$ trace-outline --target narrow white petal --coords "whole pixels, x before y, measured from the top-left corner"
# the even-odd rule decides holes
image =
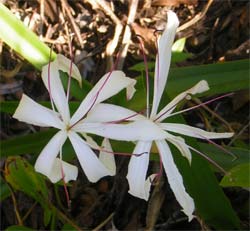
[[[166,132],[162,129],[156,124],[150,120],[144,119],[145,120],[140,120],[133,122],[132,122],[125,124],[100,123],[87,123],[83,121],[76,124],[73,128],[74,131],[82,133],[89,133],[97,135],[116,140],[133,141],[141,140],[144,141],[152,141],[156,139],[165,139],[166,137]]]
[[[188,146],[185,142],[185,140],[181,137],[174,136],[168,133],[168,135],[166,139],[174,145],[181,153],[183,157],[187,158],[187,161],[188,159],[190,165],[191,165],[192,157],[192,155]]]
[[[56,62],[57,60],[59,70],[60,70],[69,74],[70,70],[71,60],[60,54],[57,54]],[[79,83],[81,87],[82,84],[82,78],[78,68],[77,67],[73,62],[72,65],[71,76],[77,80]]]
[[[92,149],[99,150],[100,148],[100,147],[95,141],[92,137],[84,133],[82,133],[82,135],[86,141],[87,144],[88,142],[88,144]]]
[[[69,132],[68,135],[69,138],[75,151],[82,168],[88,179],[92,182],[96,182],[101,178],[108,175],[113,175],[100,161],[97,157],[95,153],[91,150],[86,142],[78,135],[74,132]]]
[[[112,152],[113,152],[111,145],[109,141],[109,139],[105,138],[104,139],[102,143],[102,150],[100,151],[99,158],[100,160],[106,167],[110,171],[112,175],[115,175],[116,171],[116,167],[114,155]]]
[[[133,153],[136,154],[142,154],[141,156],[137,156],[133,155],[130,160],[129,164],[128,169],[127,179],[129,184],[129,193],[134,196],[148,201],[151,184],[151,178],[146,179],[147,172],[149,163],[150,150],[151,148],[152,142],[150,142],[138,141],[135,148]]]
[[[154,85],[154,89],[153,104],[151,113],[151,117],[156,115],[160,100],[165,87],[169,71],[170,64],[171,60],[171,48],[173,44],[175,36],[176,30],[179,24],[179,21],[175,13],[171,11],[168,11],[168,21],[165,29],[161,37],[158,42],[158,56],[156,59],[155,70]]]
[[[144,116],[133,111],[119,106],[110,104],[101,103],[99,104],[98,104],[88,113],[86,118],[83,120],[86,122],[113,122],[126,119],[129,120],[134,121],[132,120],[137,120],[145,118]]]
[[[19,104],[13,116],[13,118],[17,119],[20,121],[34,125],[44,127],[54,127],[60,129],[64,126],[62,122],[59,118],[59,114],[39,104],[34,101],[29,97],[27,95],[23,94]]]
[[[201,129],[183,124],[171,123],[161,123],[161,125],[160,126],[165,130],[184,135],[197,138],[204,139],[214,139],[229,138],[233,136],[235,134],[233,133],[224,133],[208,132]]]
[[[57,60],[56,60],[45,66],[43,66],[42,71],[42,79],[54,102],[58,111],[62,117],[62,118],[65,122],[65,123],[69,122],[70,115],[69,111],[68,104],[64,90],[61,80],[59,76],[59,71],[60,67],[58,65]]]
[[[67,139],[67,135],[65,132],[61,131],[60,131],[54,135],[49,142],[44,148],[37,159],[35,165],[35,170],[45,175],[49,178],[50,178],[55,161],[56,158],[59,153],[62,146],[66,140]],[[52,178],[51,181],[53,180]]]
[[[210,89],[209,88],[207,81],[203,80],[202,80],[196,84],[196,85],[189,89],[183,92],[178,95],[168,104],[160,111],[156,117],[162,115],[160,119],[157,121],[161,121],[168,117],[173,111],[176,107],[178,103],[184,99],[189,95],[193,95],[204,92]]]
[[[184,186],[182,177],[178,169],[175,164],[172,156],[171,151],[166,141],[162,140],[163,141],[156,141],[156,144],[159,150],[162,160],[165,171],[171,188],[174,193],[177,200],[183,209],[182,211],[188,216],[190,222],[193,219],[194,215],[193,216],[194,208],[194,202],[193,200],[186,191]]]
[[[113,71],[110,75],[110,73],[105,74],[99,81],[92,89],[88,94],[79,107],[73,116],[71,120],[71,125],[72,125],[78,121],[95,105],[107,99],[121,91],[122,89],[134,86],[136,82],[135,80],[127,77],[125,75],[122,71]]]
[[[64,180],[66,183],[72,180],[76,180],[78,173],[78,169],[77,167],[59,159],[60,158],[56,158],[54,162],[53,166],[50,173],[48,177],[50,179],[52,183],[55,183],[61,180],[63,175],[64,175]]]

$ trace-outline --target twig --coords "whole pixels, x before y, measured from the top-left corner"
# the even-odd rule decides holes
[[[80,31],[74,20],[74,19],[70,11],[69,6],[67,0],[61,0],[62,7],[65,11],[73,28],[74,31],[79,42],[81,47],[83,47],[83,42]]]
[[[245,125],[243,125],[243,126],[237,134],[236,133],[230,142],[229,142],[228,146],[231,146],[238,137],[249,127],[250,127],[250,121]]]
[[[101,8],[102,11],[111,18],[112,21],[116,24],[115,28],[115,32],[112,40],[108,43],[106,47],[107,63],[107,71],[110,70],[113,65],[114,61],[113,60],[113,55],[115,51],[119,41],[119,39],[123,29],[123,26],[121,22],[113,12],[112,10],[106,2],[102,0],[87,0],[92,6],[93,9],[96,9]]]
[[[99,230],[106,224],[110,221],[114,214],[115,213],[111,213],[109,217],[106,218],[103,222],[93,229],[91,230],[94,231],[98,231]]]
[[[56,212],[61,220],[65,222],[65,221],[73,227],[78,231],[82,231],[84,229],[82,229],[78,226],[70,219],[63,213],[54,206],[52,204],[52,208],[55,209]]]
[[[117,64],[117,69],[122,69],[124,64],[125,59],[127,54],[131,37],[131,32],[130,25],[134,22],[139,0],[132,0],[130,7],[129,13],[127,21],[127,23],[124,34],[122,42],[123,48],[123,49],[121,52],[121,58],[119,61],[118,66]]]
[[[193,18],[189,21],[179,27],[178,26],[177,33],[186,29],[199,21],[205,16],[209,8],[213,2],[213,0],[209,0],[204,9],[201,13],[198,14]]]
[[[234,132],[234,131],[229,123],[216,113],[207,106],[205,105],[200,106],[202,107],[212,115],[218,119],[219,120],[226,125],[230,132]],[[194,98],[193,101],[194,99],[195,103],[199,104],[203,103],[198,99]]]
[[[13,202],[14,210],[16,215],[17,221],[18,219],[18,224],[21,226],[23,226],[23,222],[21,218],[20,214],[18,210],[16,199],[13,191],[11,187],[7,184],[9,187],[11,193],[11,197]]]

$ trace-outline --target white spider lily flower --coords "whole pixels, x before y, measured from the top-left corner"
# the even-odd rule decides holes
[[[184,186],[182,177],[176,165],[172,156],[171,151],[167,142],[172,143],[189,162],[191,165],[191,154],[190,149],[182,137],[172,135],[170,132],[179,133],[179,134],[203,139],[212,139],[227,138],[231,137],[234,133],[221,133],[207,132],[201,129],[182,124],[172,123],[164,123],[163,120],[172,115],[174,110],[179,102],[189,96],[204,92],[209,89],[207,82],[203,80],[198,83],[193,87],[183,92],[176,97],[158,113],[158,108],[167,80],[171,58],[171,49],[179,22],[175,13],[169,10],[168,15],[168,22],[166,28],[158,42],[158,48],[159,52],[155,66],[154,91],[152,110],[148,117],[136,113],[132,111],[115,105],[99,104],[89,113],[85,121],[85,125],[80,123],[75,128],[87,132],[92,133],[116,140],[136,141],[136,145],[133,154],[148,153],[140,155],[132,155],[129,164],[127,177],[129,185],[129,193],[142,199],[148,200],[151,184],[156,174],[151,175],[147,178],[147,174],[149,162],[149,156],[153,141],[155,142],[159,152],[163,166],[171,188],[174,193],[177,200],[190,221],[194,218],[193,212],[195,208],[194,201],[186,191]],[[110,120],[121,122],[124,118],[130,122],[125,124],[109,123]],[[100,118],[98,114],[103,114],[104,116]]]
[[[134,86],[136,81],[125,76],[123,72],[119,71],[113,71],[103,76],[87,95],[71,118],[67,99],[59,74],[59,70],[66,71],[69,69],[71,61],[62,55],[58,55],[55,61],[43,67],[42,72],[42,79],[46,87],[50,94],[51,100],[55,105],[57,112],[41,105],[32,100],[31,98],[24,94],[13,116],[20,121],[43,127],[53,127],[59,130],[51,139],[41,152],[35,164],[35,170],[45,175],[54,183],[64,178],[65,182],[76,179],[78,172],[77,167],[62,161],[62,158],[57,158],[58,154],[61,153],[62,147],[68,137],[75,151],[81,166],[90,182],[95,182],[105,176],[109,175],[113,176],[115,173],[115,166],[114,157],[110,154],[105,157],[104,152],[100,152],[99,159],[90,147],[92,144],[88,137],[85,141],[80,135],[76,133],[75,126],[94,106],[114,95],[123,89],[127,87],[128,98],[132,97],[134,90]],[[77,68],[74,64],[72,67],[72,76],[81,83],[81,77]],[[109,150],[111,145],[104,139],[104,145]],[[84,123],[80,125],[84,128]],[[99,117],[103,116],[100,113]]]

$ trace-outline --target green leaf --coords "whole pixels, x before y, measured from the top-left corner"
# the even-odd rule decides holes
[[[69,224],[64,224],[63,229],[62,227],[62,231],[70,231],[68,230],[72,231],[76,231],[78,230],[71,225]]]
[[[26,160],[19,156],[15,157],[11,157],[7,158],[5,166],[4,175],[7,182],[16,190],[22,191],[23,192],[31,197],[37,201],[42,205],[40,206],[47,207],[48,205],[48,199],[49,197],[47,187],[44,178],[39,174],[34,171],[34,169]]]
[[[226,170],[229,170],[234,167],[240,164],[247,163],[249,163],[249,150],[244,149],[240,148],[231,147],[229,148],[226,147],[226,149],[232,153],[235,157],[219,149],[213,145],[204,143],[198,142],[198,145],[201,152],[214,161]]]
[[[1,146],[1,157],[5,157],[9,156],[16,155],[31,153],[31,154],[35,153],[39,153],[42,149],[56,132],[56,129],[49,129],[49,130],[27,135],[21,136],[16,137],[8,140],[2,141]]]
[[[225,93],[249,88],[249,60],[241,60],[237,61],[213,64],[187,67],[175,68],[170,69],[169,78],[166,88],[166,92],[171,98],[175,96],[179,93],[191,87],[201,80],[206,80],[210,86],[210,90],[202,94],[210,97],[211,96],[217,94],[221,94]]]
[[[26,59],[37,68],[41,70],[42,66],[46,65],[49,61],[50,53],[50,49],[45,43],[41,42],[37,35],[36,35],[31,31],[14,15],[13,15],[11,11],[0,2],[0,38],[19,54]],[[52,52],[52,61],[56,57],[56,53]]]
[[[10,190],[8,186],[3,179],[1,175],[0,180],[0,190],[1,188],[0,193],[0,202],[1,202],[10,196],[11,194]]]
[[[185,46],[186,40],[185,36],[184,38],[181,38],[174,42],[173,46],[172,47],[172,52],[183,52]]]
[[[10,226],[4,231],[33,231],[35,230],[25,226],[12,225],[14,226]]]
[[[90,90],[92,89],[92,85],[87,81],[88,80],[82,79],[82,87],[79,86],[78,82],[74,79],[71,78],[70,91],[70,95],[79,100],[82,101]],[[60,76],[65,90],[67,90],[68,82],[68,74],[61,71],[60,72]]]
[[[238,187],[242,187],[249,188],[250,186],[250,175],[249,177],[250,169],[250,163],[246,163],[244,164],[243,164],[236,166],[229,171],[227,175],[224,176],[220,183],[221,186],[226,187],[231,187],[235,186]]]

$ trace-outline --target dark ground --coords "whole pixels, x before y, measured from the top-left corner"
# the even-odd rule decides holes
[[[187,37],[185,51],[193,53],[193,57],[184,62],[178,63],[179,66],[185,66],[227,61],[240,59],[249,57],[250,42],[249,37],[249,1],[215,0],[206,1],[194,0],[159,0],[147,1],[139,1],[135,19],[131,24],[132,36],[124,65],[120,65],[129,76],[133,75],[128,68],[141,60],[140,49],[134,34],[140,34],[144,39],[147,54],[153,58],[156,53],[154,31],[165,22],[167,9],[173,9],[180,18],[180,26],[176,38]],[[119,50],[122,40],[122,33],[118,44],[114,44],[115,49],[109,49],[118,23],[125,27],[129,12],[128,1],[104,1],[106,5],[101,1],[97,4],[94,0],[74,1],[65,0],[57,1],[20,1],[8,0],[4,3],[48,44],[54,44],[55,51],[69,57],[68,32],[74,34],[72,45],[76,61],[83,75],[92,83],[96,82],[109,68],[112,64],[112,59]],[[153,213],[149,213],[152,203],[142,201],[127,194],[126,169],[122,168],[129,159],[125,157],[119,157],[118,162],[118,174],[113,178],[105,178],[96,184],[90,184],[80,172],[77,182],[70,189],[72,203],[71,210],[65,213],[73,219],[78,226],[88,229],[92,229],[104,222],[101,229],[106,230],[111,229],[111,220],[118,229],[133,230],[141,230],[155,223],[154,230],[210,230],[200,221],[188,222],[180,211],[180,208],[166,182],[161,184],[159,195],[160,210]],[[1,101],[10,100],[19,100],[23,91],[38,101],[48,99],[48,95],[39,77],[40,73],[19,57],[5,45],[0,42],[1,56],[1,75],[0,96]],[[217,102],[213,107],[224,111],[224,117],[237,132],[248,123],[249,118],[248,111],[249,96],[248,92],[236,92],[235,97]],[[1,114],[1,139],[8,139],[18,133],[29,133],[27,127],[13,121],[9,115]],[[249,195],[247,191],[230,189],[226,192],[247,230],[249,225],[248,218],[236,209],[246,202]],[[1,203],[1,230],[17,223],[12,200],[10,197]],[[42,209],[36,204],[25,221],[25,225],[40,230],[47,228],[43,226]],[[17,205],[21,214],[28,210],[35,202],[22,193],[15,193]],[[241,139],[244,143],[248,138],[248,128],[241,134]],[[62,203],[66,205],[63,188],[59,188],[60,195],[62,195]],[[113,16],[108,13],[108,8],[113,12]],[[53,198],[53,187],[49,184]],[[62,224],[58,222],[57,227],[60,228]],[[166,198],[161,191],[166,191]],[[4,160],[0,163],[3,167]]]

